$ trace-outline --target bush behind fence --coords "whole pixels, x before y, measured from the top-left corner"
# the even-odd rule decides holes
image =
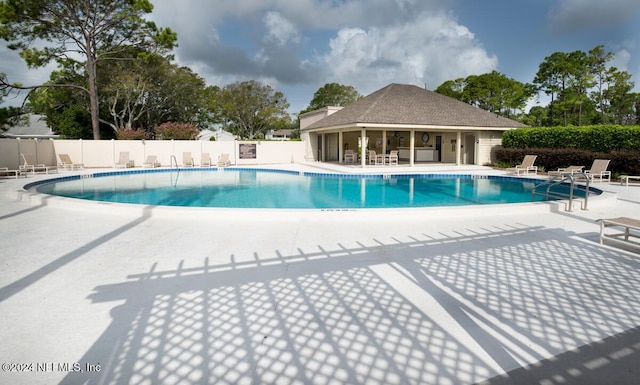
[[[502,140],[503,147],[516,149],[529,148],[572,148],[607,153],[617,150],[627,149],[632,150],[640,150],[640,126],[600,125],[596,126],[584,126],[524,128],[508,131],[504,133]]]
[[[609,169],[614,176],[621,175],[640,175],[640,151],[627,149],[617,150],[613,150],[609,152],[602,152],[571,148],[500,148],[495,150],[495,157],[498,164],[503,165],[513,165],[520,164],[525,155],[532,154],[537,156],[535,165],[542,167],[546,170],[555,170],[573,165],[580,165],[585,167],[585,169],[589,169],[594,159],[611,159]]]

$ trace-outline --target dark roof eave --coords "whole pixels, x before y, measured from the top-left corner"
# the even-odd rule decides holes
[[[354,123],[354,124],[330,126],[318,127],[308,127],[300,131],[303,132],[315,132],[330,131],[332,132],[344,130],[359,130],[364,128],[371,130],[432,130],[453,131],[457,131],[461,130],[466,131],[503,131],[521,128],[526,126],[517,127],[511,126],[462,126],[454,125],[420,124],[401,124],[396,123],[392,124],[386,123]]]

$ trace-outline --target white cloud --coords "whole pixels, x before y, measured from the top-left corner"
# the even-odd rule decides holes
[[[391,82],[410,83],[434,88],[446,80],[474,73],[482,73],[497,68],[497,58],[480,47],[473,34],[443,10],[452,0],[233,0],[187,0],[180,2],[153,0],[155,8],[150,18],[162,27],[170,27],[178,33],[178,47],[174,53],[179,64],[188,66],[210,83],[222,86],[235,81],[258,80],[276,87],[293,87],[300,93],[301,87],[309,87],[309,100],[316,89],[329,81],[352,85],[362,93],[369,93]]]
[[[610,26],[626,22],[632,18],[640,12],[640,1],[636,0],[557,0],[558,4],[550,10],[548,16],[549,26],[552,32],[568,32],[591,28],[595,26]]]
[[[297,29],[290,21],[285,18],[278,12],[271,11],[266,14],[263,19],[265,25],[267,29],[265,40],[276,44],[282,46],[289,42],[296,43],[300,43],[300,37]]]
[[[392,82],[425,85],[432,89],[446,80],[475,73],[483,73],[497,68],[497,58],[484,50],[469,30],[457,22],[452,14],[442,10],[449,4],[449,0],[348,0],[338,1],[316,0],[273,0],[251,1],[189,0],[187,6],[153,0],[157,3],[152,17],[159,25],[174,28],[178,33],[180,47],[175,52],[181,64],[189,66],[211,84],[224,85],[231,82],[252,79],[265,82],[273,87],[294,88],[299,92],[302,86],[309,89],[309,101],[317,88],[328,82],[337,82],[354,86],[360,93],[367,94]]]
[[[613,57],[608,66],[616,67],[619,70],[629,72],[632,76],[632,80],[635,85],[632,92],[640,92],[640,66],[635,65],[633,59],[633,53],[635,46],[634,41],[626,41],[621,44],[622,48],[615,52]]]
[[[627,49],[622,49],[614,54],[612,59],[609,64],[610,66],[615,67],[622,71],[628,71],[628,66],[631,59],[631,54]]]
[[[368,25],[388,25],[401,22],[425,11],[437,11],[445,9],[453,0],[280,0],[186,0],[181,2],[153,0],[154,10],[151,17],[164,26],[171,24],[178,29],[201,27],[203,20],[215,25],[230,19],[241,21],[252,20],[256,22],[263,18],[265,14],[272,12],[279,14],[297,29],[335,29]]]
[[[450,1],[422,0],[344,0],[338,1],[304,0],[266,0],[256,1],[188,0],[179,4],[154,0],[156,7],[152,16],[159,25],[171,27],[177,31],[179,47],[175,55],[188,66],[210,67],[207,73],[235,78],[245,76],[251,78],[267,77],[276,79],[285,84],[317,82],[321,85],[326,73],[327,80],[332,82],[336,78],[350,80],[349,64],[368,67],[358,69],[366,74],[378,76],[384,80],[417,82],[421,84],[443,80],[446,74],[463,75],[481,70],[495,68],[497,60],[478,48],[472,33],[454,21],[452,16],[441,11]],[[357,38],[343,44],[346,54],[341,56],[334,49],[351,29],[363,31],[363,52],[358,52]],[[319,35],[327,36],[331,30],[336,31],[333,42],[317,40]],[[239,32],[229,39],[231,22]],[[216,35],[216,28],[222,28],[226,28],[221,36]],[[466,57],[471,62],[465,63],[459,60]],[[308,52],[316,52],[316,57],[311,57]],[[453,52],[456,57],[444,58]]]
[[[457,23],[448,13],[423,14],[412,22],[381,28],[373,27],[366,30],[358,28],[347,28],[340,30],[330,42],[330,52],[322,58],[331,72],[330,80],[352,85],[366,94],[392,82],[422,85],[426,83],[432,89],[449,79],[488,72],[497,67],[497,58],[489,54],[478,46],[473,34],[465,27]]]

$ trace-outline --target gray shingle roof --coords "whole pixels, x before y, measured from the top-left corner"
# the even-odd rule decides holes
[[[500,128],[512,128],[525,127],[524,124],[475,107],[468,104],[414,85],[391,84],[310,125],[305,130],[362,124],[385,124],[449,126]]]

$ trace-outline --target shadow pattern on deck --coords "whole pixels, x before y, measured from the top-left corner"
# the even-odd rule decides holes
[[[635,370],[638,355],[637,328],[640,323],[640,265],[636,257],[593,244],[563,230],[521,225],[501,228],[479,228],[386,241],[375,241],[377,245],[318,245],[316,250],[300,250],[294,255],[229,256],[229,263],[213,266],[207,257],[198,267],[186,267],[185,261],[171,271],[156,271],[155,264],[146,273],[130,275],[125,282],[97,287],[89,297],[92,302],[125,301],[112,310],[112,323],[79,361],[101,364],[101,372],[68,373],[62,384],[391,384],[556,383],[605,375],[614,383],[628,383],[626,373]],[[582,363],[585,368],[596,359],[601,361],[589,371],[575,365],[559,367],[560,362]],[[616,349],[606,348],[611,337],[616,341]],[[606,345],[592,345],[604,340]]]

